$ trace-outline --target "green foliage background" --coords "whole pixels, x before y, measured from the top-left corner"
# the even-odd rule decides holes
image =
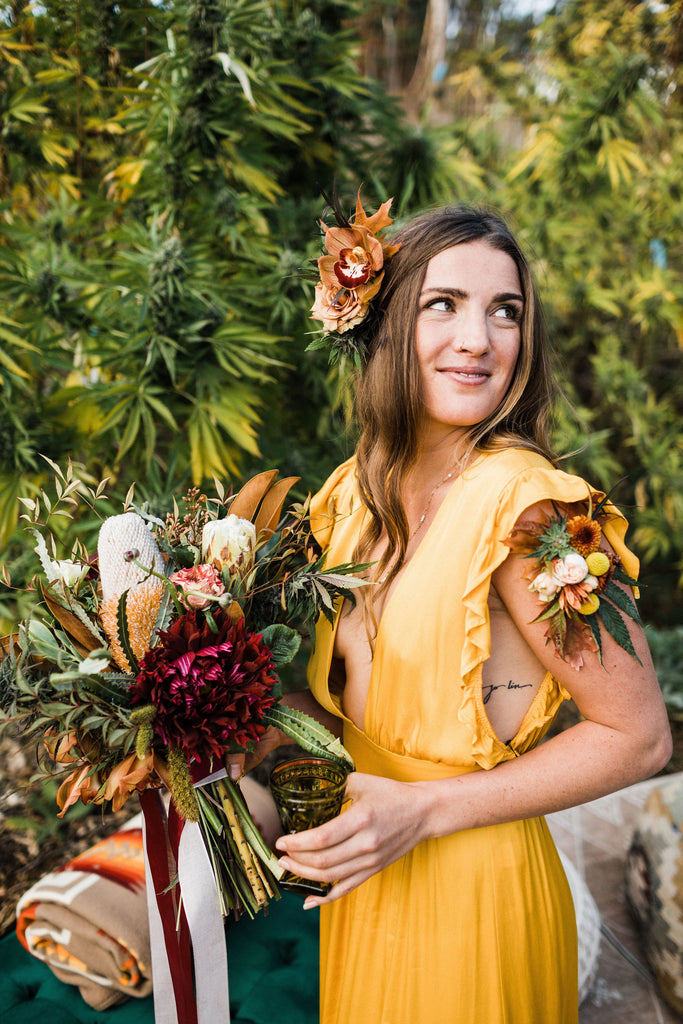
[[[367,208],[392,195],[399,218],[431,204],[465,200],[502,209],[535,259],[566,397],[557,410],[556,441],[569,466],[609,490],[632,518],[634,542],[644,562],[643,614],[657,627],[677,622],[683,564],[683,334],[681,2],[624,4],[621,0],[565,0],[531,33],[529,22],[498,18],[496,32],[468,32],[452,45],[441,92],[417,122],[407,120],[397,99],[358,71],[364,5],[354,0],[171,0],[167,1],[0,3],[0,543],[15,586],[22,586],[37,566],[21,522],[19,496],[38,498],[53,474],[43,455],[63,466],[69,458],[85,480],[110,479],[110,492],[165,499],[215,475],[238,488],[242,478],[271,465],[302,477],[301,492],[314,489],[353,445],[348,374],[330,369],[322,353],[303,354],[310,339],[310,288],[298,274],[320,251],[315,224],[334,178],[349,210],[360,183]],[[19,614],[17,592],[5,586],[0,594],[0,612],[8,624]],[[95,530],[95,523],[63,524],[64,558],[77,534]]]

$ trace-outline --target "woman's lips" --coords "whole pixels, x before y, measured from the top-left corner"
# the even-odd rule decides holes
[[[438,370],[439,373],[447,375],[457,380],[467,383],[477,383],[488,378],[490,374],[489,372],[480,368],[448,367],[443,367]]]

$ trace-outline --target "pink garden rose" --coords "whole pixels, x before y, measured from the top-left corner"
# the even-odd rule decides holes
[[[581,583],[589,573],[588,567],[585,558],[576,552],[571,552],[563,558],[554,559],[552,563],[552,575],[560,586],[571,585]]]
[[[169,577],[170,581],[182,590],[181,601],[186,608],[204,609],[211,601],[225,594],[225,588],[218,572],[212,565],[201,564],[195,567],[181,570],[174,573]]]

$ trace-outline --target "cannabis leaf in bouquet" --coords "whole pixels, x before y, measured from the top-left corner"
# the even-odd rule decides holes
[[[270,724],[278,727],[310,752],[353,766],[341,743],[314,720],[281,704],[282,690],[277,672],[296,655],[303,635],[321,613],[331,618],[338,599],[363,583],[351,573],[365,567],[344,564],[328,570],[311,534],[307,500],[281,512],[295,477],[277,481],[277,470],[259,474],[234,495],[217,483],[211,498],[193,488],[162,517],[135,505],[132,487],[121,514],[104,517],[94,553],[79,539],[67,558],[59,558],[59,517],[77,518],[83,502],[96,512],[105,497],[105,483],[94,489],[54,464],[56,493],[23,500],[43,572],[31,582],[38,600],[35,610],[4,645],[6,655],[0,666],[0,708],[4,723],[18,723],[28,735],[42,737],[47,754],[41,767],[62,779],[57,798],[61,815],[78,800],[121,807],[132,793],[165,787],[171,793],[173,810],[182,822],[199,822],[215,876],[223,913],[254,913],[276,895],[281,869],[252,821],[238,784],[226,777],[222,765],[225,753],[251,750]]]

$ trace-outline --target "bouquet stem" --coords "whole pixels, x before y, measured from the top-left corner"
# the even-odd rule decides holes
[[[280,896],[276,881],[284,874],[276,857],[261,837],[253,821],[238,785],[227,778],[196,789],[200,812],[200,824],[214,873],[222,911],[225,917],[231,912],[237,917],[244,911],[252,917],[272,899]]]

